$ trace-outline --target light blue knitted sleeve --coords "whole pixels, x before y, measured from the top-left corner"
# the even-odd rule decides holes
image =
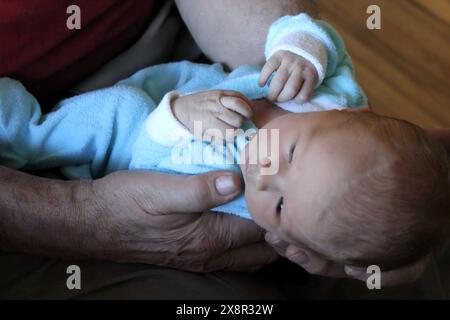
[[[11,168],[31,170],[62,167],[63,174],[72,179],[86,179],[97,178],[117,170],[130,169],[134,145],[141,145],[141,149],[135,148],[136,160],[140,157],[145,168],[166,171],[170,171],[169,160],[172,150],[149,140],[140,135],[142,124],[167,92],[174,90],[187,93],[215,88],[241,90],[253,98],[263,97],[267,89],[257,86],[258,68],[244,67],[231,74],[225,73],[220,65],[203,65],[186,62],[161,65],[144,69],[129,78],[110,88],[94,91],[61,101],[52,112],[46,115],[41,114],[39,103],[19,82],[8,78],[0,78],[0,164]],[[167,165],[159,164],[167,161]],[[138,138],[145,139],[137,142]],[[193,170],[192,174],[198,173]]]
[[[43,169],[61,167],[64,174],[68,177],[74,179],[89,179],[103,176],[114,171],[127,169],[131,158],[131,142],[135,140],[142,123],[155,104],[151,98],[138,89],[125,86],[118,86],[85,94],[80,96],[62,101],[57,106],[55,111],[47,115],[42,115],[37,101],[19,82],[6,78],[0,78],[0,165],[6,166],[17,169]]]

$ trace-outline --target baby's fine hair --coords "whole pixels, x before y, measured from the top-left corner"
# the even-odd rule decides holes
[[[342,262],[354,265],[365,266],[376,264],[385,270],[399,267],[413,262],[429,253],[448,236],[450,221],[449,157],[443,146],[419,127],[408,122],[372,114],[353,113],[348,124],[355,125],[356,134],[368,134],[374,145],[376,154],[374,164],[350,182],[345,190],[332,201],[324,213],[326,223],[330,223],[331,229],[329,239],[338,253],[338,257]]]

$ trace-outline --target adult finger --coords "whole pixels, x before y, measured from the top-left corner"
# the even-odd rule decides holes
[[[304,269],[311,274],[324,276],[331,277],[348,277],[344,270],[344,266],[338,263],[329,260],[319,255],[312,251],[305,248],[301,248],[290,244],[286,250],[286,258],[302,267]]]
[[[230,250],[208,264],[207,269],[214,270],[223,270],[244,272],[245,271],[250,272],[255,271],[266,265],[278,260],[280,256],[269,246],[264,242],[257,243],[231,250]]]
[[[190,176],[159,174],[143,172],[135,172],[136,177],[133,181],[134,185],[139,191],[133,197],[142,197],[142,202],[147,204],[149,212],[170,214],[173,213],[193,213],[200,212],[213,208],[230,201],[238,195],[241,191],[241,182],[239,176],[234,173],[225,171],[213,171],[200,175],[194,175]]]
[[[252,221],[228,214],[205,212],[203,218],[207,220],[208,227],[214,234],[217,239],[217,242],[226,244],[226,249],[230,249],[237,248],[264,241],[265,230],[264,230]]]
[[[344,270],[344,266],[327,260],[310,250],[302,247],[292,245],[280,239],[279,237],[272,233],[267,233],[265,238],[268,243],[281,255],[305,269],[308,273],[312,274],[335,277],[346,277]]]
[[[290,244],[282,240],[276,235],[274,233],[268,232],[265,235],[265,239],[268,244],[277,251],[277,253],[284,257],[286,256],[286,250],[289,245]]]
[[[381,273],[381,286],[387,287],[392,286],[415,282],[421,278],[425,272],[429,262],[431,256],[429,255],[416,262],[408,265],[402,268],[384,272]],[[345,271],[348,276],[365,282],[369,275],[364,268],[360,268],[352,266],[345,266]]]

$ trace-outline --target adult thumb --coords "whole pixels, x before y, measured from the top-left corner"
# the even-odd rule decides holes
[[[232,172],[222,171],[213,171],[201,175],[181,176],[172,176],[172,179],[164,179],[160,187],[166,192],[163,192],[167,198],[163,200],[165,213],[192,213],[205,211],[230,201],[241,193],[241,184],[240,177],[236,174]]]

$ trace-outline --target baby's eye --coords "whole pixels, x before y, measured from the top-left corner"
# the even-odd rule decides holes
[[[281,197],[277,205],[276,211],[277,215],[280,215],[284,205],[283,201],[284,203],[284,201],[283,197]]]
[[[290,148],[288,162],[291,163],[292,161],[295,150],[296,145],[294,145]]]

